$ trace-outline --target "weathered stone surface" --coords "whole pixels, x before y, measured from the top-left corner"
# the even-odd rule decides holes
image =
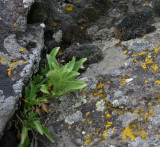
[[[12,1],[2,1],[0,7],[0,17],[1,15],[0,22],[1,35],[0,42],[1,42],[0,47],[0,91],[1,91],[0,100],[0,138],[2,137],[5,126],[8,121],[12,116],[17,108],[17,103],[19,102],[22,95],[22,90],[25,84],[29,81],[32,76],[32,74],[38,70],[39,66],[40,57],[43,46],[43,28],[38,24],[31,25],[27,25],[27,15],[31,4],[35,1],[31,0],[22,0],[24,1],[19,0],[15,1],[11,0]],[[27,47],[30,42],[35,42],[36,46],[29,48]]]

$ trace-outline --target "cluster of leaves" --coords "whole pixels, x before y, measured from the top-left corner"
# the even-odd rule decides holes
[[[25,88],[24,110],[21,114],[21,117],[23,121],[22,125],[21,140],[19,146],[20,147],[28,147],[30,143],[29,135],[28,134],[29,130],[33,130],[37,131],[42,135],[46,135],[51,142],[54,143],[54,140],[49,132],[45,127],[41,125],[40,121],[38,119],[38,115],[41,116],[40,109],[41,107],[44,112],[49,113],[49,112],[46,102],[50,99],[56,97],[60,97],[74,91],[84,88],[87,84],[82,81],[75,78],[80,74],[78,71],[79,69],[86,60],[86,58],[84,58],[76,62],[74,56],[71,61],[64,66],[60,66],[56,59],[56,56],[59,50],[59,46],[58,48],[53,49],[51,53],[47,55],[48,64],[46,68],[45,69],[41,68],[41,73],[38,75],[34,76],[30,86]]]

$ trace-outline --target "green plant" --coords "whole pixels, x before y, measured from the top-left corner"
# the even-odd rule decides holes
[[[40,115],[37,110],[42,107],[47,107],[44,103],[45,102],[49,99],[62,96],[74,91],[84,88],[87,85],[82,81],[75,78],[79,75],[79,74],[78,70],[86,60],[86,58],[81,59],[81,60],[76,62],[74,56],[71,61],[64,66],[60,66],[56,59],[56,56],[59,50],[59,46],[58,48],[53,49],[51,53],[47,55],[48,64],[46,68],[41,68],[41,73],[33,77],[33,79],[30,85],[30,87],[26,87],[25,90],[24,109],[22,113],[21,114],[22,130],[21,135],[21,140],[19,146],[20,147],[28,147],[30,143],[30,141],[28,133],[30,130],[34,130],[38,132],[42,135],[46,135],[51,142],[54,143],[54,140],[49,132],[45,127],[41,125],[39,120],[38,119],[38,115]],[[47,109],[45,108],[44,111],[48,113]]]

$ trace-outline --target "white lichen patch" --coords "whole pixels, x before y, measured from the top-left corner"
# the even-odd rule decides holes
[[[105,102],[102,100],[101,100],[97,102],[96,105],[96,110],[99,111],[103,111],[105,108]]]
[[[62,30],[59,30],[59,31],[53,34],[53,36],[52,36],[57,43],[60,43],[62,39]]]
[[[26,28],[27,21],[25,17],[21,16],[17,19],[16,23],[17,27],[17,29],[18,31],[25,32]]]
[[[20,96],[21,98],[22,87],[23,89],[24,84],[22,80],[22,79],[18,81],[13,85],[13,87],[15,94]]]
[[[76,122],[82,119],[82,115],[81,111],[78,111],[66,117],[65,122],[71,125],[72,124],[75,122]]]
[[[23,0],[24,8],[27,8],[31,6],[34,1],[35,0]]]
[[[17,35],[13,34],[4,39],[4,46],[8,53],[14,58],[21,58],[22,54],[21,56],[20,50],[24,47],[22,47],[17,43],[16,36]]]

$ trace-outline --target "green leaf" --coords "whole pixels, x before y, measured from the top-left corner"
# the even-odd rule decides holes
[[[66,82],[64,87],[66,88],[62,89],[61,93],[60,91],[59,93],[60,94],[56,96],[62,96],[74,91],[84,88],[86,85],[86,83],[80,80],[76,80],[74,81],[68,81]]]
[[[53,143],[55,142],[55,141],[52,136],[47,129],[43,126],[42,125],[43,132],[49,140]]]
[[[75,63],[75,57],[73,57],[72,60],[73,61],[71,61],[65,65],[67,69],[69,69],[71,72],[73,68]]]
[[[61,47],[57,47],[53,49],[50,54],[52,57],[56,57],[57,54],[60,48]]]
[[[49,94],[48,87],[46,84],[45,84],[41,85],[41,86],[40,90],[44,93]]]
[[[87,59],[88,58],[82,58],[82,59],[76,62],[73,68],[73,71],[78,71],[79,69]]]
[[[28,135],[28,131],[29,129],[25,126],[23,126],[21,134],[21,138],[20,145],[23,145],[27,139]],[[28,144],[29,146],[28,142],[26,142],[26,146]]]
[[[43,134],[43,129],[41,123],[40,125],[40,121],[36,120],[38,121],[35,121],[33,122],[35,126],[35,130],[38,131],[42,136]]]
[[[59,69],[60,69],[60,66],[56,59],[57,58],[52,57],[51,55],[47,55],[47,58],[50,70]]]

